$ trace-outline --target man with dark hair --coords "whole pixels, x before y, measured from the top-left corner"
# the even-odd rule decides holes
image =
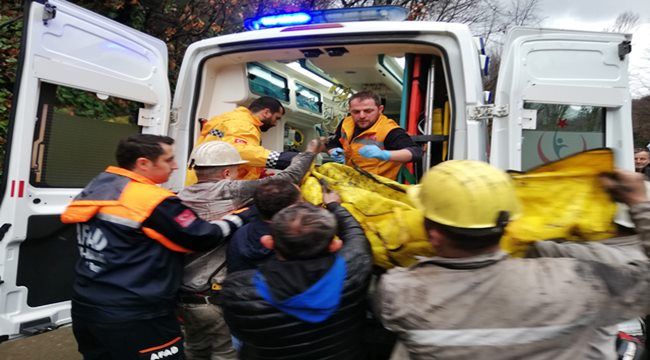
[[[233,236],[228,245],[227,260],[228,272],[255,269],[272,257],[274,253],[272,249],[268,249],[261,244],[260,240],[262,236],[271,234],[270,223],[273,216],[281,210],[301,200],[300,190],[297,185],[282,179],[275,179],[271,177],[269,181],[257,187],[253,195],[254,205],[258,210],[260,217],[243,226]]]
[[[247,161],[247,164],[239,167],[238,179],[250,180],[259,178],[265,168],[278,169],[284,169],[289,165],[296,152],[279,152],[266,149],[261,144],[261,135],[277,124],[285,113],[285,109],[277,99],[267,96],[263,96],[253,101],[248,107],[241,106],[233,110],[214,117],[204,124],[201,130],[201,134],[195,144],[195,148],[206,142],[217,140],[229,143],[238,150],[243,160]],[[196,182],[195,174],[189,170],[186,182],[189,185]]]
[[[246,163],[232,145],[221,141],[209,141],[197,147],[191,156],[190,161],[198,176],[198,183],[184,188],[178,195],[185,205],[193,209],[202,219],[210,221],[217,220],[233,211],[250,203],[257,188],[280,182],[290,189],[287,193],[277,193],[273,195],[279,199],[290,197],[298,192],[295,186],[304,176],[309,169],[317,153],[324,149],[319,140],[314,139],[307,146],[307,151],[294,157],[289,167],[274,176],[256,180],[237,180],[238,167]],[[187,255],[179,299],[179,311],[184,320],[186,339],[186,354],[189,359],[234,359],[236,354],[231,344],[231,337],[223,318],[221,308],[213,302],[227,273],[226,244],[207,252]],[[272,204],[260,204],[262,214],[266,213]]]
[[[381,103],[379,96],[369,91],[362,91],[351,96],[349,100],[349,115],[340,123],[333,138],[327,143],[328,152],[334,161],[350,165],[355,164],[368,172],[395,180],[403,163],[420,160],[422,156],[422,150],[399,125],[382,114],[384,107]]]
[[[130,169],[134,168],[136,162],[139,158],[144,157],[150,160],[154,161],[164,153],[165,149],[162,144],[170,146],[173,146],[174,142],[172,138],[165,136],[150,135],[144,134],[132,136],[120,140],[115,155],[118,166],[125,169]]]
[[[365,299],[372,268],[372,256],[370,246],[359,223],[339,204],[340,200],[335,193],[324,192],[323,201],[329,211],[309,204],[299,202],[280,211],[271,220],[271,235],[263,236],[261,240],[265,247],[275,250],[275,256],[255,270],[239,271],[228,275],[220,297],[226,320],[234,336],[241,341],[240,359],[357,359],[363,358],[362,336],[366,312]]]
[[[280,113],[284,116],[285,110],[282,104],[276,99],[272,97],[267,96],[263,96],[256,99],[248,106],[249,110],[253,113],[257,113],[268,109],[275,114]],[[263,121],[262,131],[265,131],[276,125],[274,124],[270,124],[267,122]],[[280,119],[277,117],[276,121]]]
[[[467,160],[451,160],[435,166],[425,174],[420,184],[409,189],[411,200],[423,211],[427,235],[438,256],[421,260],[413,267],[392,269],[381,278],[376,299],[377,314],[386,327],[395,332],[411,358],[426,359],[588,359],[596,353],[592,346],[603,342],[596,329],[646,314],[650,307],[650,264],[647,258],[650,248],[650,206],[641,174],[619,171],[602,177],[603,186],[617,198],[629,205],[631,214],[642,239],[645,255],[616,263],[608,263],[580,258],[554,258],[520,259],[510,258],[499,250],[499,241],[509,220],[518,217],[521,210],[512,181],[506,173],[485,163]],[[592,246],[590,251],[599,252],[604,246]]]
[[[156,185],[166,182],[177,166],[172,147],[174,140],[164,136],[137,134],[120,141],[115,154],[120,167],[110,166],[90,182],[60,216],[63,223],[77,224],[80,258],[76,265],[76,278],[73,286],[72,307],[73,331],[81,354],[87,359],[127,359],[154,358],[183,359],[182,334],[174,313],[174,307],[182,273],[183,254],[197,250],[207,250],[220,244],[242,224],[242,217],[233,215],[209,224],[202,220],[170,191]]]

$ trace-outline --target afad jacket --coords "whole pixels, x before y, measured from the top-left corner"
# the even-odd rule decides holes
[[[72,304],[72,315],[100,322],[116,322],[152,318],[169,314],[173,309],[182,274],[183,254],[196,250],[207,250],[219,244],[241,225],[241,218],[234,216],[211,224],[202,220],[170,191],[159,187],[146,177],[125,169],[111,166],[91,181],[66,209],[61,216],[62,223],[77,224],[77,245],[81,256],[75,267],[76,277],[73,287]]]
[[[195,145],[195,148],[204,142],[216,140],[226,142],[234,146],[239,152],[242,159],[249,161],[248,164],[240,165],[238,179],[247,180],[258,179],[266,167],[273,168],[279,156],[279,152],[269,150],[261,146],[261,132],[260,127],[264,124],[254,116],[250,110],[245,107],[237,107],[235,110],[218,115],[212,118],[204,124],[200,135]],[[196,182],[196,176],[194,171],[188,171],[188,178],[185,184],[190,185]]]
[[[647,258],[631,258],[622,263],[614,264],[580,258],[536,258],[532,259],[510,258],[504,253],[498,252],[469,258],[448,258],[436,257],[423,260],[412,267],[392,269],[381,278],[376,299],[378,315],[385,326],[398,334],[399,341],[408,349],[410,359],[554,359],[558,360],[587,359],[596,354],[593,345],[601,343],[602,337],[597,334],[597,329],[648,314],[650,310],[650,265]],[[650,247],[650,202],[634,205],[630,210],[647,257]]]
[[[339,140],[345,152],[346,165],[353,166],[353,162],[361,168],[371,173],[395,180],[403,163],[391,161],[384,161],[379,159],[362,157],[359,153],[359,149],[366,145],[375,145],[383,150],[385,149],[384,142],[389,132],[400,127],[393,121],[382,114],[376,122],[369,128],[365,130],[355,137],[353,137],[355,126],[354,120],[350,117],[344,118],[341,129],[341,136]]]
[[[239,271],[228,275],[219,296],[224,315],[233,335],[243,343],[239,354],[242,359],[363,359],[362,335],[366,313],[366,295],[372,268],[372,256],[370,246],[358,222],[339,204],[332,203],[327,206],[336,216],[338,223],[338,235],[344,246],[337,253],[336,259],[325,275],[308,289],[281,302],[275,301],[259,270]]]

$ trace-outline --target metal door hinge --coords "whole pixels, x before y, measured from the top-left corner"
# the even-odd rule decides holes
[[[476,120],[474,121],[490,119],[496,117],[503,117],[507,116],[509,112],[507,105],[497,106],[490,104],[491,105],[469,106],[467,108],[467,116],[468,120]]]
[[[48,22],[56,17],[56,6],[53,5],[46,1],[44,4],[44,10],[42,19],[44,24],[44,25],[48,25]]]
[[[176,124],[178,121],[178,108],[172,108],[170,112],[170,124]]]
[[[632,41],[626,40],[619,43],[618,48],[618,54],[620,61],[624,60],[625,56],[631,52],[632,48],[631,42]]]
[[[157,112],[151,109],[145,108],[141,108],[139,109],[138,118],[138,125],[147,127],[148,126],[154,126],[158,124],[160,119],[156,116]]]

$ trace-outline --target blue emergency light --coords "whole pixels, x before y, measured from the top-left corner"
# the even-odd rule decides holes
[[[370,7],[358,7],[338,9],[317,10],[308,12],[301,12],[271,15],[246,19],[244,23],[246,30],[257,30],[269,28],[296,25],[348,22],[357,21],[401,21],[406,19],[408,15],[407,9],[397,6],[374,6]]]

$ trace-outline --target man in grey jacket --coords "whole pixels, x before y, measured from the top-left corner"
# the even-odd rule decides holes
[[[393,269],[381,279],[378,292],[378,315],[387,327],[396,333],[412,359],[583,359],[590,354],[597,328],[615,324],[648,313],[650,298],[650,265],[646,259],[632,260],[618,266],[596,261],[569,258],[514,259],[499,251],[499,241],[506,223],[520,212],[512,183],[507,174],[484,163],[466,160],[445,162],[431,169],[423,178],[421,184],[410,191],[413,201],[424,211],[426,232],[438,256],[422,260],[409,269]],[[630,206],[630,213],[640,235],[645,255],[650,251],[650,204],[646,195],[642,175],[617,171],[613,176],[603,178],[603,186]]]
[[[188,359],[204,359],[208,360],[223,359],[236,359],[236,353],[232,346],[230,333],[224,321],[221,308],[213,303],[215,294],[220,290],[220,285],[226,276],[226,244],[207,252],[187,255],[179,300],[179,311],[183,319],[186,338],[185,351]],[[254,180],[236,180],[239,165],[246,163],[232,145],[219,141],[209,141],[196,148],[191,155],[190,164],[196,171],[198,182],[183,189],[178,195],[185,205],[191,208],[204,220],[213,221],[249,204],[257,187],[266,182],[269,178]],[[283,179],[298,184],[309,169],[315,157],[325,147],[316,138],[307,145],[306,151],[295,156],[287,168],[272,178]]]

